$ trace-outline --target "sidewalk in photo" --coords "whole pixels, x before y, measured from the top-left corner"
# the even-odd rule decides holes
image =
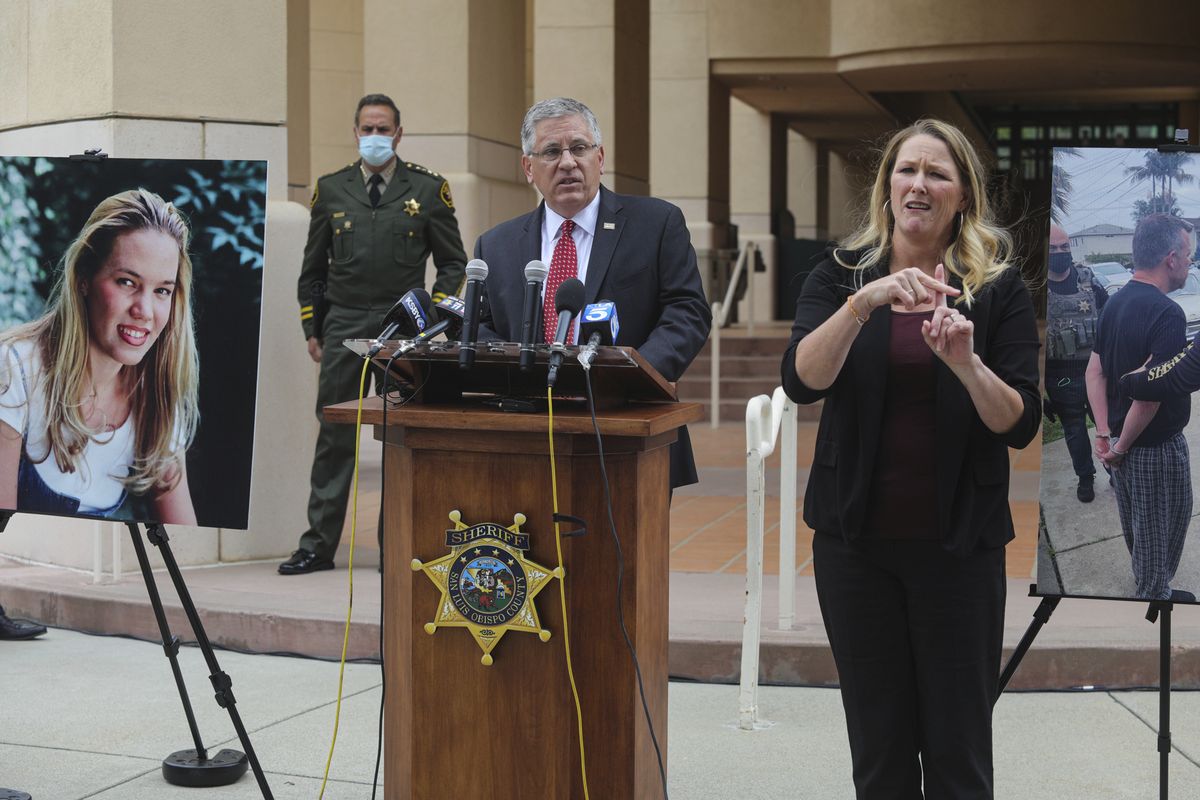
[[[736,682],[739,676],[745,581],[745,447],[743,426],[726,423],[715,432],[706,425],[691,426],[702,482],[676,492],[671,510],[670,637],[669,667],[672,676],[706,682]],[[300,653],[333,658],[340,653],[347,602],[346,544],[336,570],[289,578],[276,575],[277,560],[184,569],[187,583],[211,639],[220,645],[246,651]],[[1146,603],[1064,599],[1016,673],[1013,688],[1125,687],[1157,685],[1159,628],[1145,620]],[[158,633],[139,573],[125,574],[119,583],[93,584],[90,573],[0,560],[0,602],[13,614],[77,630],[122,633],[157,641]],[[815,597],[810,559],[811,533],[798,521],[796,619],[790,630],[778,630],[778,508],[779,452],[769,458],[765,592],[760,678],[766,684],[832,685],[837,681]],[[1009,583],[1005,644],[1011,651],[1027,628],[1039,601],[1027,595],[1035,574],[1038,483],[1041,449],[1036,443],[1025,451],[1014,451],[1011,502],[1019,535],[1007,548]],[[351,657],[377,657],[380,588],[374,526],[380,495],[378,465],[364,467],[358,518],[369,522],[357,534],[354,617],[349,649]],[[1200,687],[1200,614],[1194,606],[1177,606],[1173,619],[1173,672],[1176,687]],[[174,631],[186,639],[192,636],[165,573],[157,576]],[[816,423],[800,423],[800,464],[807,464],[815,435]],[[1080,503],[1079,515],[1100,508],[1101,498],[1089,508]],[[798,479],[801,496],[807,479],[803,468]]]
[[[199,789],[171,786],[162,779],[159,763],[172,752],[193,747],[176,690],[160,646],[52,629],[44,638],[26,642],[0,642],[0,787],[23,790],[38,800],[252,800],[263,797],[251,773],[227,788]],[[771,726],[751,733],[735,728],[738,687],[674,682],[670,685],[666,755],[670,797],[680,800],[848,800],[853,794],[845,727],[838,691],[818,688],[764,687],[760,692],[761,714]],[[1138,800],[1157,795],[1159,757],[1156,751],[1159,697],[1152,692],[1009,693],[998,702],[994,724],[996,797],[1026,800]],[[310,800],[318,797],[332,736],[338,678],[338,664],[314,660],[217,652],[221,668],[231,676],[238,709],[275,799]],[[333,800],[369,799],[375,762],[380,679],[377,665],[347,665],[337,744],[324,797]],[[1175,692],[1172,698],[1172,750],[1169,760],[1171,797],[1186,798],[1200,796],[1200,693]],[[182,650],[179,658],[205,744],[214,753],[224,748],[242,749],[226,712],[215,705],[201,652],[191,647]],[[510,733],[529,738],[533,754],[536,732],[516,727]],[[516,769],[537,769],[535,758]]]
[[[1082,505],[1074,498],[1077,481],[1065,441],[1059,440],[1046,446],[1041,479],[1045,498],[1044,509],[1049,545],[1042,544],[1038,555],[1045,577],[1040,583],[1046,590],[1077,596],[1135,596],[1136,586],[1131,565],[1131,554],[1125,542],[1119,520],[1115,493],[1097,458],[1093,459],[1097,471],[1094,502]],[[1192,522],[1171,588],[1190,591],[1200,597],[1200,528],[1194,523],[1200,514],[1200,394],[1192,396],[1191,421],[1184,431],[1190,445],[1190,463],[1193,497]]]

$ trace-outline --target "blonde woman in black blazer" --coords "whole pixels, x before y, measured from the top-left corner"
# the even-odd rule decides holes
[[[960,130],[938,120],[922,120],[894,135],[883,150],[863,226],[820,264],[805,283],[782,369],[783,388],[797,403],[824,401],[803,515],[814,532],[814,566],[821,609],[838,670],[849,735],[856,789],[859,798],[992,798],[991,709],[998,686],[1005,596],[1004,546],[1014,535],[1008,503],[1008,447],[1023,448],[1034,438],[1040,423],[1037,331],[1032,301],[1018,271],[1008,260],[1012,240],[992,220],[984,189],[985,175],[980,159]]]

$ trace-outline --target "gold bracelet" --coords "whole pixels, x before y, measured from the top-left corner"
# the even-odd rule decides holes
[[[864,325],[869,317],[870,316],[860,316],[853,305],[853,302],[854,294],[847,296],[847,307],[857,323],[860,327]]]

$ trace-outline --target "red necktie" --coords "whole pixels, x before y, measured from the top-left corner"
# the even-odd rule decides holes
[[[575,223],[571,220],[564,220],[561,227],[561,234],[553,252],[544,294],[544,342],[553,343],[557,327],[557,316],[554,299],[560,285],[568,278],[576,278],[578,274],[577,253],[572,233]],[[571,344],[573,337],[569,329],[564,344]]]

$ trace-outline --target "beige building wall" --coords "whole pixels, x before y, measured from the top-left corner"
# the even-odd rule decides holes
[[[650,15],[647,0],[533,0],[533,94],[536,100],[559,96],[571,96],[587,104],[597,116],[603,132],[606,158],[604,184],[615,191],[633,194],[647,194],[649,176],[649,149],[645,133],[648,124],[650,95],[647,81],[650,53]]]
[[[308,0],[309,103],[308,135],[310,158],[305,190],[309,196],[318,177],[336,170],[357,159],[357,147],[353,131],[356,103],[367,91],[391,94],[386,87],[366,87],[364,76],[364,0]],[[403,99],[393,97],[403,112]]]
[[[728,218],[727,194],[710,204],[710,152],[712,148],[709,114],[709,21],[706,0],[651,0],[650,117],[650,193],[675,203],[682,209],[693,235],[693,243],[698,251],[714,247],[713,229],[709,221],[715,215]],[[728,149],[714,148],[722,159]]]
[[[316,434],[309,401],[295,401],[315,396],[315,367],[306,358],[295,322],[294,288],[306,224],[304,209],[287,201],[286,68],[286,3],[282,0],[247,3],[231,0],[153,2],[149,0],[80,0],[76,2],[11,1],[0,4],[0,132],[0,155],[67,155],[98,147],[113,157],[267,159],[268,199],[258,405],[250,532],[172,527],[172,547],[182,565],[279,555],[290,550],[304,523],[308,462]],[[116,529],[122,570],[134,569],[135,561],[125,533],[112,524],[17,514],[0,540],[3,553],[35,561],[92,569],[95,537],[102,538],[101,559],[105,570],[113,567],[108,537]],[[150,65],[189,65],[185,69]]]
[[[399,149],[400,156],[443,175],[450,183],[465,249],[470,257],[477,235],[494,225],[531,209],[537,201],[520,168],[519,127],[525,109],[527,77],[523,55],[526,36],[525,0],[364,0],[365,41],[364,80],[371,90],[389,93],[402,109],[404,133]],[[433,268],[430,264],[426,282],[433,282]]]

